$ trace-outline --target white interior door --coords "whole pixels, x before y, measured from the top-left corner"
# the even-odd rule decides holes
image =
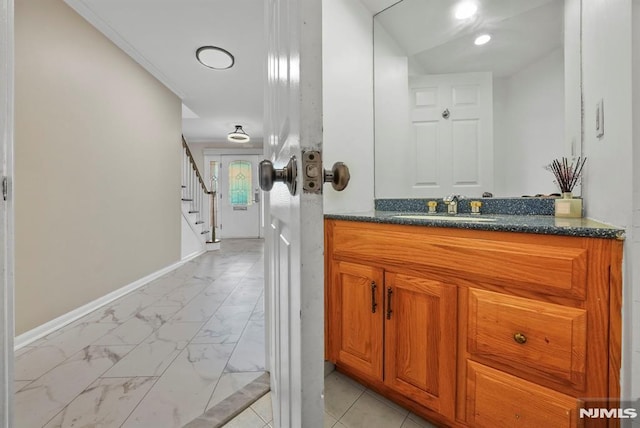
[[[257,168],[260,158],[256,155],[222,155],[218,173],[218,187],[219,217],[217,222],[219,229],[219,237],[224,238],[260,238],[260,220],[261,192],[258,185]]]
[[[267,341],[275,428],[311,428],[323,426],[324,405],[322,395],[323,390],[324,336],[323,231],[322,195],[302,193],[301,168],[302,150],[321,150],[322,130],[321,2],[313,0],[266,0],[267,62],[267,77],[265,99],[265,157],[273,162],[275,168],[282,168],[293,155],[297,158],[297,191],[292,196],[286,186],[277,182],[270,192],[265,192],[265,257]]]
[[[13,53],[13,0],[1,0],[0,5],[0,166],[2,177],[6,177],[8,181],[6,186],[7,194],[0,201],[0,285],[1,289],[0,298],[0,368],[0,427],[12,427],[13,411],[12,407],[13,399],[13,338],[14,334],[13,305],[13,200],[11,189],[13,177],[13,73],[14,68]]]
[[[491,73],[460,73],[436,75],[411,76],[409,80],[409,92],[412,142],[405,147],[407,164],[412,171],[412,186],[414,191],[427,190],[432,194],[435,188],[442,196],[453,193],[479,197],[485,191],[493,192],[493,94]]]

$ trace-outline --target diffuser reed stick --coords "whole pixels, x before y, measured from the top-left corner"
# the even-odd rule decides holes
[[[555,158],[549,166],[546,168],[553,173],[556,179],[556,182],[562,193],[571,193],[574,187],[579,183],[585,162],[586,162],[586,157],[584,158],[578,157],[576,163],[572,161],[571,164],[565,156],[559,160]]]

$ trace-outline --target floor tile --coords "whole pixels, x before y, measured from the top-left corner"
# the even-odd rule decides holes
[[[250,408],[247,409],[234,418],[233,420],[223,426],[223,428],[264,428],[265,424],[263,420]]]
[[[424,428],[435,428],[436,426],[417,415],[413,413],[409,412],[408,419],[417,424],[417,426]]]
[[[249,321],[246,326],[229,361],[225,372],[265,371],[265,325],[263,321]]]
[[[190,284],[184,285],[174,290],[157,300],[153,305],[160,306],[177,306],[181,308],[185,306],[209,285],[201,280],[194,283],[192,279]]]
[[[414,421],[408,418],[407,417],[401,426],[401,428],[423,428],[423,425],[420,425]]]
[[[174,321],[191,322],[207,322],[225,300],[228,294],[212,295],[205,295],[201,293],[174,315],[172,319]]]
[[[19,391],[32,382],[33,381],[26,380],[28,381],[21,381],[18,380],[14,381],[14,392],[18,392]]]
[[[407,414],[410,412],[401,406],[391,401],[377,393],[369,389],[368,388],[365,392],[388,406],[394,409],[405,416],[409,415]]]
[[[133,317],[109,333],[96,340],[93,344],[108,345],[136,345],[142,343],[155,329],[154,325],[146,320],[135,317]]]
[[[212,407],[228,397],[232,394],[262,375],[262,371],[258,372],[249,372],[227,373],[223,373],[219,380],[208,404],[207,409]]]
[[[127,420],[123,427],[130,427],[179,428],[204,413],[211,394],[215,387],[234,345],[217,345],[191,345],[184,349],[153,387]]]
[[[142,343],[138,345],[124,358],[103,375],[105,377],[161,376],[164,371],[171,363],[197,331],[201,324],[199,323],[167,323],[157,330]]]
[[[153,385],[157,378],[153,377],[135,377],[133,378],[115,378],[99,379],[86,389],[48,423],[44,428],[93,427],[119,427]]]
[[[102,373],[122,359],[134,347],[128,346],[88,346],[41,377],[15,394],[15,416],[16,426],[21,428],[42,427],[89,385],[93,383]]]
[[[146,322],[151,325],[156,329],[167,323],[167,322],[173,318],[173,316],[182,308],[179,306],[160,306],[152,305],[137,313],[134,317]]]
[[[394,409],[384,404],[369,394],[366,393],[361,395],[345,414],[339,421],[348,428],[400,428],[406,417],[406,415],[398,412]]]
[[[324,428],[332,428],[337,422],[337,420],[332,416],[325,412],[324,419]]]
[[[98,322],[115,323],[120,324],[128,320],[138,312],[146,307],[151,305],[158,298],[136,291],[127,295],[112,302],[97,310],[84,320],[87,322]]]
[[[26,353],[34,349],[36,349],[36,346],[35,345],[31,345],[29,346],[24,346],[16,350],[14,350],[14,357],[17,358]]]
[[[35,380],[65,360],[67,357],[66,353],[57,347],[53,346],[43,346],[32,348],[27,352],[22,354],[15,359],[14,368],[14,376],[15,380]]]
[[[263,240],[225,240],[221,250],[204,254],[133,292],[16,351],[15,370],[16,426],[20,428],[81,426],[90,427],[180,427],[209,407],[262,376],[262,371],[252,371],[264,367]],[[269,407],[262,401],[254,405],[256,409],[242,416],[247,424],[254,422],[258,428],[269,426]]]
[[[76,353],[102,336],[112,331],[120,325],[116,323],[100,323],[84,322],[79,324],[64,327],[57,332],[53,333],[45,338],[47,346],[53,346],[59,349],[68,357]]]
[[[267,393],[253,404],[251,406],[252,410],[258,414],[264,421],[266,423],[270,423],[273,419],[272,404],[271,397],[271,393]]]
[[[193,340],[193,343],[236,343],[239,339],[253,310],[254,305],[244,306],[231,306],[223,305],[216,311],[212,317],[202,328]]]
[[[325,412],[339,420],[364,392],[364,387],[356,384],[337,372],[333,372],[325,378]]]

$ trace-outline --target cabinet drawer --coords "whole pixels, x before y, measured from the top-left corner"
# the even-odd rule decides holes
[[[489,428],[504,427],[527,427],[536,428],[545,427],[564,428],[579,426],[578,410],[578,403],[576,399],[468,360],[467,365],[467,405],[466,414],[468,426]]]
[[[374,263],[413,265],[420,268],[426,267],[462,276],[475,281],[483,280],[507,287],[531,290],[537,293],[573,298],[583,300],[586,295],[587,261],[587,249],[579,247],[582,241],[560,240],[551,237],[527,236],[527,242],[510,242],[509,235],[500,232],[479,232],[437,228],[421,228],[413,226],[362,224],[351,222],[335,222],[333,228],[333,256],[340,258],[353,258]],[[484,239],[490,233],[494,240]],[[567,241],[575,245],[567,246]]]
[[[580,390],[584,389],[586,357],[586,310],[569,307],[476,289],[469,289],[468,327],[468,350],[471,355],[495,361],[510,366],[514,374],[521,376],[530,373]]]

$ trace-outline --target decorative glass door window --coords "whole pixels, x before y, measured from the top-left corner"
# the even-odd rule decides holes
[[[252,167],[251,162],[238,160],[230,162],[229,167],[229,201],[232,206],[246,206],[252,204],[251,192],[252,176]]]

